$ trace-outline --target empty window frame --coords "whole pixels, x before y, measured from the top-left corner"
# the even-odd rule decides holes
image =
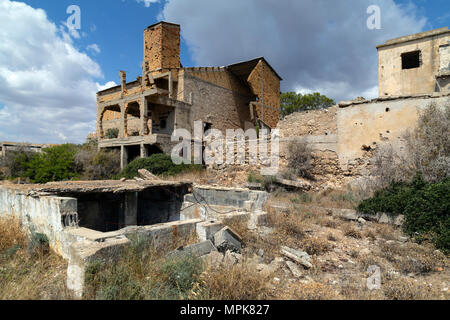
[[[402,68],[403,70],[408,69],[418,68],[422,65],[422,60],[421,51],[414,51],[412,52],[404,53],[401,55],[402,61]]]

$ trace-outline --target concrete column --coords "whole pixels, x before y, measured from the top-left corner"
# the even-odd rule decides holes
[[[172,73],[173,72],[169,71],[168,79],[169,93],[169,98],[172,99],[173,97],[173,84]]]
[[[140,116],[141,126],[140,135],[143,136],[148,134],[149,132],[147,124],[148,116],[148,103],[145,97],[140,100]]]
[[[132,226],[136,226],[137,224],[137,216],[138,198],[138,194],[137,192],[133,192],[131,193],[127,193],[126,192],[124,202],[125,200],[124,207],[124,219],[125,227]]]
[[[125,133],[126,135],[125,128],[125,103],[121,102],[123,103],[118,104],[120,105],[121,115],[119,133],[119,137],[121,138],[125,138]]]
[[[141,144],[140,147],[141,158],[145,158],[149,155],[147,155],[147,150],[145,146],[145,144]]]
[[[122,145],[121,148],[121,169],[123,169],[127,166],[128,162],[128,152],[125,146]]]

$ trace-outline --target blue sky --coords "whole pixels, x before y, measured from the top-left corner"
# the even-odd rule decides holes
[[[28,0],[23,1],[35,8],[42,8],[47,12],[49,19],[57,23],[66,21],[68,16],[66,12],[67,7],[73,4],[78,5],[81,10],[81,31],[86,33],[75,44],[81,50],[93,43],[97,44],[102,52],[98,54],[92,54],[93,59],[101,65],[105,78],[109,80],[118,81],[118,74],[120,70],[126,70],[130,79],[134,79],[141,74],[140,66],[143,58],[142,47],[143,30],[148,26],[159,21],[157,17],[163,7],[163,3],[154,3],[148,7],[134,0],[84,0],[80,1],[68,0]],[[181,62],[187,66],[193,66],[185,42],[181,43]]]
[[[95,131],[96,113],[95,92],[119,82],[118,70],[127,70],[127,78],[130,82],[140,75],[143,55],[143,29],[161,19],[180,24],[182,33],[181,61],[184,66],[220,66],[264,56],[283,78],[282,91],[294,91],[305,93],[318,91],[338,101],[357,97],[374,98],[378,95],[377,60],[376,45],[392,38],[450,25],[450,1],[444,0],[222,0],[28,0],[22,1],[0,0],[0,140],[26,141],[40,143],[83,142],[88,134]],[[78,5],[81,10],[81,30],[72,34],[64,25],[69,15],[65,12],[69,5]],[[367,26],[367,7],[374,4],[380,6],[382,29],[370,31]]]

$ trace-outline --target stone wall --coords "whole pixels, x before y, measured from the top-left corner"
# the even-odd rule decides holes
[[[280,118],[280,80],[264,60],[260,60],[254,69],[250,74],[248,78],[248,82],[252,91],[258,98],[259,102],[263,101],[265,106],[263,109],[261,105],[257,105],[257,113],[260,118],[261,119],[272,128],[276,127]]]
[[[166,23],[163,22],[148,28],[144,31],[144,61],[148,62],[150,71],[153,71],[161,69],[165,69],[180,68],[180,26],[178,25]]]
[[[440,106],[450,102],[450,93],[442,95],[427,95],[396,98],[382,98],[369,101],[363,101],[343,103],[330,109],[295,113],[280,121],[278,128],[280,132],[280,162],[281,170],[285,170],[289,167],[286,159],[288,152],[288,146],[291,141],[300,140],[306,141],[313,151],[313,166],[312,173],[316,178],[318,184],[331,184],[335,186],[342,186],[352,181],[356,178],[368,176],[372,165],[371,160],[374,151],[381,143],[390,143],[396,151],[402,148],[402,135],[406,130],[415,128],[420,111],[432,102]]]
[[[192,97],[191,118],[191,124],[192,128],[195,121],[200,121],[207,122],[212,124],[212,128],[220,130],[224,133],[228,129],[245,128],[251,120],[250,117],[249,104],[253,98],[250,94],[248,95],[241,93],[243,87],[235,87],[238,91],[219,85],[222,84],[233,87],[234,80],[231,82],[232,76],[224,76],[221,71],[217,73],[219,79],[224,80],[223,84],[221,80],[217,84],[203,80],[208,76],[204,74],[199,79],[195,74],[185,70],[184,77],[184,88],[185,102],[187,97]],[[214,75],[209,75],[209,77],[214,77]],[[228,77],[229,81],[225,81]]]

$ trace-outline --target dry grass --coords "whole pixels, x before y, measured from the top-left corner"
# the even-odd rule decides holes
[[[375,226],[375,230],[374,232],[380,237],[386,240],[397,240],[399,235],[399,232],[394,226],[385,224],[376,224]]]
[[[382,285],[382,289],[386,299],[393,300],[435,300],[440,299],[441,293],[435,288],[423,284],[416,280],[404,277],[400,278],[385,281]]]
[[[33,248],[29,247],[27,238],[21,228],[20,224],[17,219],[0,218],[0,300],[27,300],[56,299],[68,299],[70,296],[66,288],[65,284],[67,264],[63,259],[51,251],[45,250],[39,247]]]
[[[304,238],[301,242],[301,248],[305,251],[310,255],[320,255],[324,254],[328,252],[332,249],[332,245],[328,242],[328,240],[321,237],[312,237],[311,236]]]
[[[343,228],[342,230],[344,235],[347,237],[351,237],[357,239],[362,239],[362,235],[361,231],[357,228],[351,223],[347,223]]]
[[[0,218],[0,253],[15,246],[23,246],[26,242],[26,237],[22,229],[20,222],[17,218]]]
[[[446,266],[446,259],[445,255],[431,247],[427,247],[412,243],[403,244],[395,243],[389,243],[384,242],[380,247],[381,256],[393,264],[394,267],[399,271],[405,274],[422,274],[435,271]]]
[[[253,264],[248,264],[242,263],[232,266],[221,266],[217,268],[209,268],[201,274],[198,286],[191,292],[190,299],[197,299],[226,300],[251,300],[270,299],[272,296],[271,288],[269,286],[270,281],[273,276],[269,273],[258,272]]]
[[[297,282],[290,285],[288,290],[281,294],[281,299],[286,300],[335,300],[340,298],[338,293],[330,286],[326,284],[317,281],[313,281],[307,283]]]

